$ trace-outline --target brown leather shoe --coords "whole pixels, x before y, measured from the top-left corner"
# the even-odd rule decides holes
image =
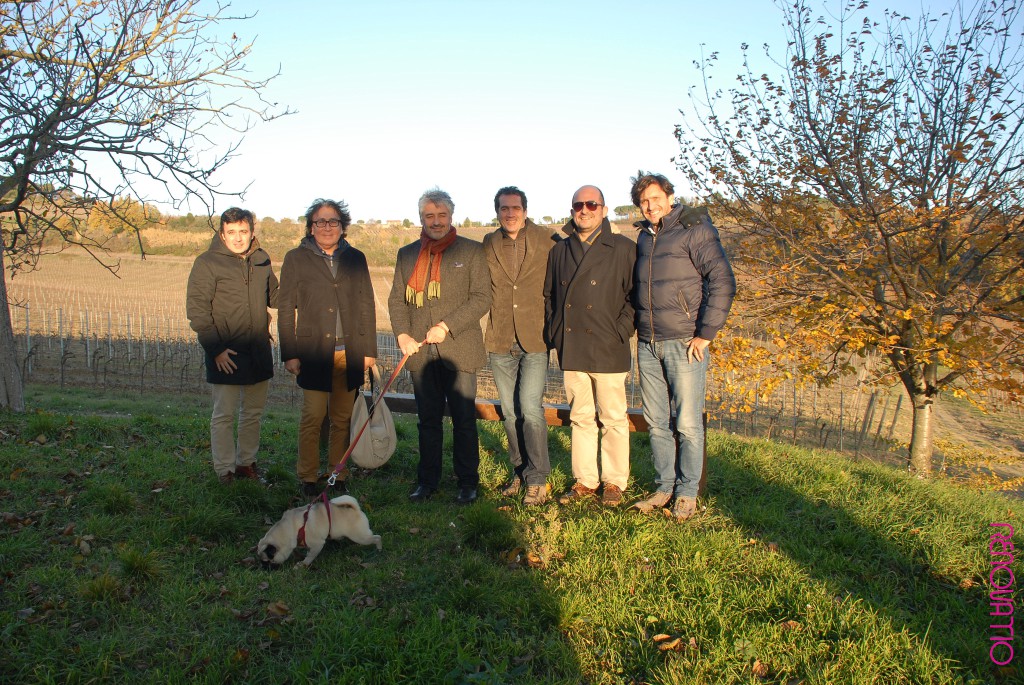
[[[235,478],[234,472],[226,472],[218,477],[221,484],[226,485],[231,484]]]
[[[591,499],[597,497],[597,490],[582,485],[577,481],[568,492],[559,498],[559,503],[564,505]]]
[[[259,480],[259,476],[256,469],[256,464],[254,461],[252,464],[243,466],[237,466],[234,473],[236,479]]]
[[[537,506],[545,503],[549,500],[548,486],[546,485],[529,485],[526,489],[526,494],[523,501],[524,505],[529,506]]]
[[[609,483],[604,483],[602,491],[602,504],[606,506],[617,506],[622,503],[623,495],[622,490],[616,485]]]

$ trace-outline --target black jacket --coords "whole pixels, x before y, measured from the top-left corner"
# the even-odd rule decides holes
[[[706,208],[692,208],[678,204],[663,218],[660,230],[654,232],[647,220],[638,222],[637,259],[635,266],[633,304],[636,311],[636,324],[639,341],[647,342],[698,337],[711,341],[724,325],[736,292],[736,280]]]
[[[297,378],[298,385],[304,389],[331,392],[334,351],[337,344],[336,329],[337,317],[340,310],[347,363],[346,377],[349,390],[361,387],[364,377],[363,357],[377,357],[376,316],[373,290],[365,255],[343,241],[336,250],[337,275],[333,276],[325,259],[311,237],[306,236],[300,245],[287,253],[282,264],[278,314],[278,325],[282,360],[300,359],[300,372]]]
[[[630,300],[632,289],[636,247],[630,239],[613,233],[609,222],[605,219],[591,247],[584,253],[572,222],[572,234],[552,247],[549,257],[545,288],[545,334],[549,347],[556,349],[561,369],[602,373],[628,372],[630,368],[630,340],[634,331],[634,312]]]
[[[248,385],[264,381],[274,376],[270,339],[268,308],[277,307],[278,281],[272,270],[269,256],[260,247],[255,237],[247,255],[237,255],[231,252],[217,234],[213,238],[208,250],[197,257],[189,276],[186,297],[186,314],[205,352],[206,378],[208,383],[234,385]],[[214,358],[229,348],[238,353],[231,357],[237,368],[232,374],[225,374],[217,369]]]

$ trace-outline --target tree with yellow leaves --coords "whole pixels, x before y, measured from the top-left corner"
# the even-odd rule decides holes
[[[867,2],[845,2],[827,18],[818,18],[805,0],[781,4],[789,45],[777,77],[755,71],[745,45],[746,70],[726,92],[711,88],[714,53],[703,63],[704,89],[690,93],[695,115],[676,130],[682,152],[676,162],[722,223],[739,225],[748,238],[735,266],[746,275],[749,321],[772,334],[787,359],[782,366],[828,377],[854,354],[876,349],[890,362],[875,382],[901,383],[915,411],[909,450],[909,467],[922,477],[932,472],[933,408],[943,392],[976,399],[980,391],[995,387],[1019,402],[1024,351],[1024,62],[1021,9],[1016,3],[990,0],[915,19],[886,10],[873,22]]]
[[[187,199],[210,208],[219,191],[210,176],[231,159],[244,133],[256,123],[284,113],[259,96],[269,79],[254,80],[244,64],[252,46],[227,29],[229,17],[226,5],[201,6],[198,0],[55,0],[51,2],[0,2],[0,262],[13,273],[34,266],[40,255],[55,243],[47,236],[59,235],[58,248],[77,243],[102,258],[102,246],[82,228],[97,207],[138,231],[140,225],[122,198],[133,197],[143,205],[151,194],[176,206]],[[15,355],[0,355],[0,406],[23,410],[23,394]],[[0,349],[14,350],[6,286],[0,278]]]

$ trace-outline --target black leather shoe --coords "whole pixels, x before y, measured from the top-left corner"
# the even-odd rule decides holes
[[[471,504],[476,501],[478,496],[476,488],[470,487],[461,487],[455,499],[455,503],[463,505]]]
[[[301,488],[303,496],[308,497],[314,497],[319,495],[319,488],[315,482],[302,482]]]
[[[417,487],[409,496],[410,501],[417,503],[427,502],[434,493],[434,489],[423,485],[418,485]]]
[[[349,494],[349,492],[346,480],[336,480],[333,486],[328,487],[332,496],[338,496],[342,495]]]

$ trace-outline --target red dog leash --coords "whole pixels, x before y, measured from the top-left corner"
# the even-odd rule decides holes
[[[399,374],[410,356],[407,352],[402,358],[382,388],[379,394],[370,406],[366,419],[354,438],[350,440],[350,445],[342,458],[334,468],[328,479],[327,484],[328,488],[334,485],[339,474],[343,469],[347,461],[368,425],[378,404],[384,399],[384,396]],[[326,489],[323,494],[326,503]],[[362,401],[361,396],[357,401]]]

